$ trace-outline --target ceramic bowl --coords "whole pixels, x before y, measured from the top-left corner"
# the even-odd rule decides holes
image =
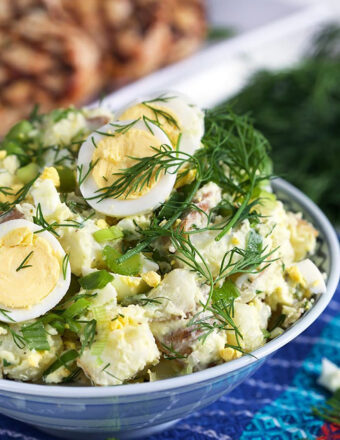
[[[169,427],[178,420],[214,402],[221,396],[231,391],[257,370],[269,356],[300,334],[317,319],[330,301],[338,283],[340,264],[338,239],[330,223],[316,205],[297,189],[281,179],[273,181],[273,187],[279,198],[285,202],[287,207],[294,211],[302,211],[306,218],[310,220],[320,232],[315,260],[318,265],[328,276],[326,293],[318,298],[312,308],[288,330],[253,353],[255,357],[248,356],[189,375],[151,383],[134,384],[111,387],[71,387],[38,385],[21,383],[0,379],[0,413],[13,418],[30,424],[45,432],[64,438],[77,439],[106,439],[110,437],[116,437],[120,439],[132,439],[150,435]]]

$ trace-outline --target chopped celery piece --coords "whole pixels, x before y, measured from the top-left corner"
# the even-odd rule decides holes
[[[61,166],[56,167],[60,180],[60,192],[63,193],[73,192],[75,190],[76,186],[76,178],[75,174],[73,170],[67,167]]]
[[[20,168],[16,171],[16,174],[17,178],[22,182],[20,183],[26,184],[33,180],[39,173],[39,168],[37,164],[32,162],[25,166]]]
[[[123,237],[123,233],[121,229],[119,227],[115,226],[111,226],[111,227],[94,232],[93,235],[95,239],[98,243],[102,243],[102,242],[115,240]]]
[[[112,272],[123,275],[137,275],[140,271],[142,267],[141,254],[136,254],[126,260],[122,263],[117,263],[117,259],[122,255],[119,251],[109,246],[106,246],[103,251],[103,256],[106,263],[108,267]]]

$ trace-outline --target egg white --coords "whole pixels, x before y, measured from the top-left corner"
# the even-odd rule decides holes
[[[53,308],[60,302],[67,292],[69,288],[71,279],[71,270],[69,262],[66,267],[65,280],[61,267],[60,270],[60,275],[55,287],[41,302],[26,309],[14,309],[6,307],[0,304],[0,307],[8,312],[9,318],[2,314],[0,316],[0,321],[10,323],[27,321],[43,315]],[[18,219],[8,221],[0,225],[0,239],[9,232],[15,229],[26,227],[33,232],[40,231],[41,227],[29,221],[22,219]],[[41,231],[38,235],[47,241],[56,253],[60,256],[61,260],[65,257],[65,252],[56,238],[49,231]]]
[[[176,174],[167,173],[163,175],[153,187],[145,194],[136,199],[130,200],[108,198],[100,201],[100,194],[98,186],[90,173],[80,187],[81,193],[90,205],[93,208],[100,213],[116,217],[124,217],[151,211],[155,209],[168,198],[174,186],[176,179]],[[82,166],[84,174],[89,170],[89,165],[92,159],[95,149],[95,145],[106,135],[99,134],[108,132],[113,133],[119,128],[131,124],[132,120],[127,121],[115,122],[113,126],[109,123],[90,135],[81,146],[78,157],[78,169]],[[150,133],[150,128],[157,139],[163,144],[171,145],[171,142],[164,132],[159,127],[152,123],[146,125],[144,121],[140,120],[133,125],[133,129],[143,130]]]
[[[204,134],[204,112],[185,95],[181,93],[168,91],[170,92],[161,92],[155,93],[147,97],[136,99],[117,111],[116,116],[115,114],[117,120],[127,110],[132,107],[143,102],[152,101],[151,105],[158,105],[164,108],[167,108],[177,116],[177,120],[180,126],[181,136],[178,148],[179,150],[192,155],[195,151],[201,147],[201,140]],[[169,98],[167,103],[157,99],[158,97]]]

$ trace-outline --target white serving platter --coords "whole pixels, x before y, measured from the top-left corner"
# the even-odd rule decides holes
[[[254,71],[260,68],[282,68],[297,62],[306,51],[315,32],[327,22],[334,20],[335,14],[330,1],[300,0],[208,0],[209,19],[212,26],[231,26],[236,32],[234,37],[214,44],[206,44],[199,52],[187,59],[162,69],[116,91],[105,98],[103,105],[114,110],[138,97],[146,96],[152,92],[166,90],[177,90],[190,96],[196,103],[205,108],[211,107],[236,93]]]

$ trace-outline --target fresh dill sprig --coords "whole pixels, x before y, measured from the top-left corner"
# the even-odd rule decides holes
[[[185,359],[189,356],[187,354],[183,354],[175,350],[172,343],[170,346],[160,342],[160,345],[162,349],[163,353],[163,358],[167,360]]]
[[[252,198],[254,190],[264,181],[270,177],[271,169],[271,163],[268,156],[269,145],[266,139],[252,126],[247,118],[235,115],[229,108],[225,106],[218,109],[208,111],[206,118],[206,133],[203,141],[207,148],[197,151],[197,155],[206,165],[206,179],[214,181],[225,191],[233,195],[233,202],[238,208],[223,230],[214,239],[218,241],[238,222],[244,211],[250,212],[249,204],[254,205]]]
[[[32,267],[32,265],[26,264],[34,252],[33,249],[23,260],[20,264],[16,269],[16,273],[17,272],[23,269],[27,268]]]
[[[164,297],[149,298],[146,296],[139,294],[138,295],[128,296],[123,298],[119,303],[123,306],[128,306],[132,304],[137,305],[139,305],[143,307],[149,304],[161,304],[161,301],[158,301]]]
[[[80,166],[77,166],[78,178],[78,186],[80,187],[88,177],[93,170],[97,164],[99,160],[99,158],[94,162],[90,162],[88,167],[85,173],[84,166],[82,163]]]
[[[170,96],[164,93],[163,93],[158,96],[154,98],[144,101],[142,102],[148,104],[152,104],[158,102],[166,103],[176,98],[176,96]]]
[[[108,371],[108,369],[111,365],[111,363],[107,363],[103,368],[101,371],[104,372],[110,376],[121,382],[125,382],[124,381],[120,379],[112,373]]]
[[[12,188],[5,186],[1,186],[0,189],[0,194],[2,194],[6,196],[13,196],[13,193]]]
[[[234,316],[234,298],[229,301],[225,300],[219,300],[218,302],[214,303],[205,310],[211,314],[203,314],[204,312],[199,312],[189,321],[188,326],[201,333],[198,337],[199,340],[205,341],[209,335],[215,331],[234,331],[237,344],[231,347],[239,351],[243,352],[240,341],[243,337],[233,320]]]
[[[94,212],[90,214],[80,222],[75,220],[71,220],[66,223],[59,223],[55,221],[51,223],[48,223],[43,214],[42,209],[39,202],[36,209],[36,213],[33,217],[33,222],[39,226],[41,226],[40,230],[33,232],[37,234],[43,231],[47,231],[50,232],[57,237],[61,236],[54,228],[61,227],[71,227],[80,229],[84,227],[85,222],[93,216]]]
[[[325,406],[318,408],[313,406],[312,411],[313,415],[331,423],[335,424],[340,426],[340,389],[337,389],[330,399],[327,400]]]
[[[106,136],[113,136],[118,133],[119,134],[124,134],[129,131],[132,127],[136,125],[136,124],[140,119],[141,118],[137,118],[129,123],[124,122],[118,123],[110,122],[112,123],[108,124],[115,128],[115,133],[111,134],[110,133],[96,132]]]
[[[235,247],[225,253],[221,263],[218,276],[215,281],[217,282],[235,274],[246,273],[259,273],[266,269],[272,262],[278,259],[268,259],[278,250],[276,248],[266,253],[266,247],[262,248],[262,238],[252,229],[249,234],[247,244],[245,249]]]
[[[185,164],[189,164],[196,168],[200,168],[199,162],[191,155],[187,153],[173,150],[171,146],[164,144],[157,148],[152,146],[149,147],[155,152],[152,156],[139,158],[137,157],[131,157],[136,163],[129,168],[124,169],[119,172],[114,174],[117,178],[112,185],[101,188],[97,190],[97,194],[90,199],[96,199],[103,200],[107,198],[118,198],[123,196],[126,198],[133,192],[141,191],[146,187],[148,187],[153,180],[157,182],[164,173],[176,174],[181,167]]]
[[[231,228],[248,218],[255,222],[259,215],[255,209],[256,205],[261,200],[253,197],[253,192],[264,181],[270,177],[271,163],[267,154],[269,147],[268,143],[262,135],[254,129],[247,118],[238,116],[232,113],[228,106],[217,110],[208,111],[206,115],[206,133],[203,139],[204,146],[191,156],[168,149],[162,152],[151,162],[149,158],[134,158],[137,163],[127,171],[123,170],[121,175],[111,188],[104,189],[104,194],[108,196],[121,195],[128,189],[131,180],[136,183],[135,188],[140,189],[147,183],[155,171],[154,167],[158,166],[159,175],[164,164],[169,168],[176,166],[177,171],[185,164],[196,170],[196,179],[192,187],[192,191],[183,202],[178,204],[178,210],[172,210],[175,214],[161,227],[168,230],[178,218],[184,213],[200,186],[210,181],[217,183],[226,193],[233,195],[230,203],[232,207],[230,217],[221,225],[217,240],[221,239]],[[157,233],[153,239],[151,235],[139,244],[134,248],[129,250],[118,260],[121,262],[149,246],[159,234]],[[163,207],[171,208],[172,199],[163,205]],[[216,224],[213,229],[217,229]]]
[[[6,329],[11,334],[13,341],[15,344],[19,349],[23,349],[26,345],[26,341],[24,337],[17,333],[11,326],[6,323],[1,322],[0,326]]]
[[[147,109],[151,110],[155,119],[150,121],[152,122],[156,122],[157,125],[161,126],[162,122],[161,123],[160,118],[163,118],[168,124],[172,125],[178,129],[180,129],[180,128],[176,120],[171,114],[164,110],[156,107],[151,104],[152,102],[156,102],[158,100],[154,100],[150,101],[143,101],[142,103]]]
[[[26,197],[32,186],[39,176],[39,175],[33,179],[29,182],[20,188],[17,192],[9,194],[7,194],[15,197],[15,199],[11,202],[8,201],[4,202],[0,202],[0,211],[3,211],[1,215],[4,215],[12,209],[17,204],[21,203]]]
[[[12,313],[10,312],[7,310],[0,308],[0,314],[1,314],[10,321],[12,322],[16,322],[15,321],[12,317],[9,316],[9,313]],[[1,322],[1,318],[0,320]]]

